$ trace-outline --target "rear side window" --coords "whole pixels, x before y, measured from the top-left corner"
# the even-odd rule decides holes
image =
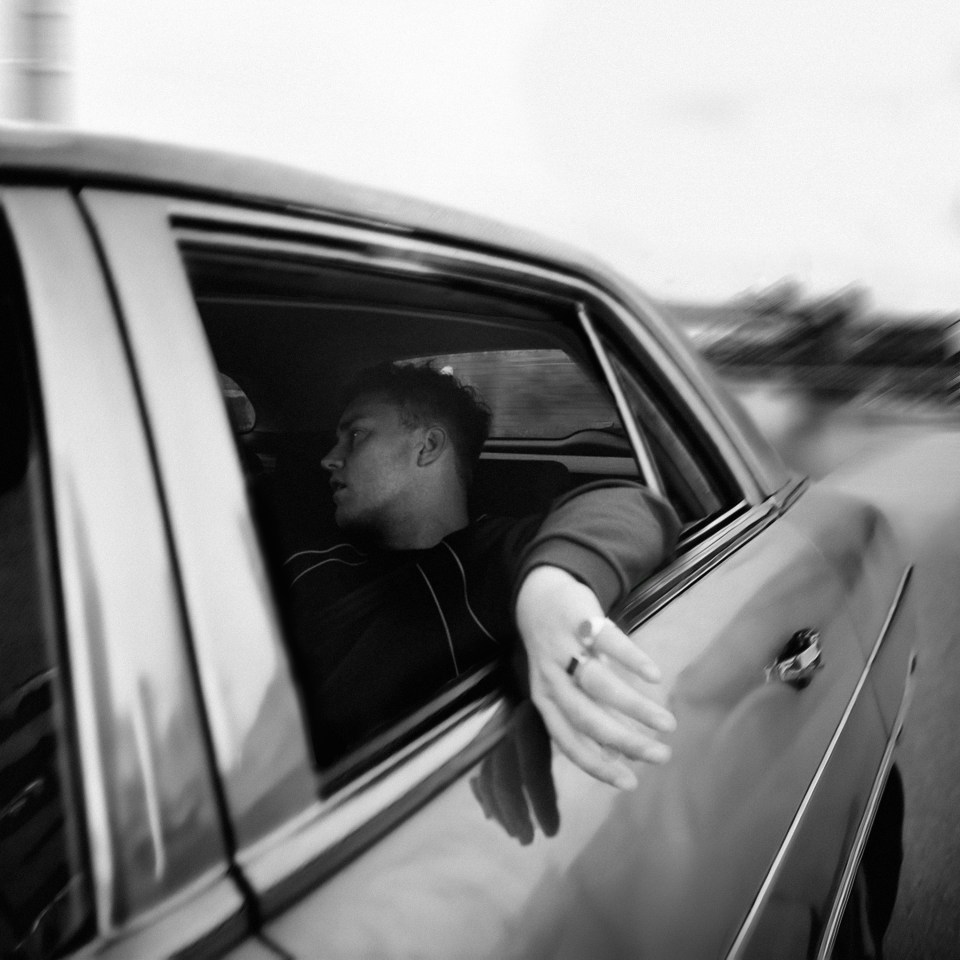
[[[438,355],[430,358],[438,366],[477,388],[492,410],[491,437],[495,439],[528,438],[561,439],[585,430],[613,430],[620,421],[612,400],[564,350],[544,348],[523,350],[494,350],[472,353]]]
[[[0,223],[0,957],[52,957],[92,936],[93,914],[79,808],[73,785],[66,691],[67,681],[60,649],[56,593],[52,576],[44,455],[33,396],[25,303],[9,236]]]

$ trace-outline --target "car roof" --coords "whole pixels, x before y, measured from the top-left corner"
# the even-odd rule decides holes
[[[432,237],[449,238],[557,264],[590,275],[609,275],[609,269],[582,252],[527,231],[462,211],[318,174],[303,168],[232,153],[135,138],[75,131],[71,128],[0,122],[0,174],[6,182],[89,184],[153,190],[212,200],[239,202],[286,211],[319,213],[339,220]]]

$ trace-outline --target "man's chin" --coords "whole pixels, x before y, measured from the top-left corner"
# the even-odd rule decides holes
[[[360,537],[369,537],[375,533],[375,526],[369,519],[361,515],[353,514],[337,506],[334,515],[334,522],[338,529],[347,534]]]
[[[337,507],[334,512],[334,522],[338,529],[347,532],[355,525],[356,519],[346,512]]]

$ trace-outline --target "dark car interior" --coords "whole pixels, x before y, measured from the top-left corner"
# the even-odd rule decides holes
[[[319,461],[332,445],[342,387],[359,369],[383,361],[434,360],[478,388],[494,411],[493,432],[476,479],[474,511],[520,516],[542,509],[557,495],[601,475],[638,476],[630,447],[611,398],[597,384],[597,373],[577,334],[572,305],[496,298],[435,283],[400,283],[327,267],[323,272],[284,262],[253,270],[228,255],[190,258],[198,304],[220,373],[236,386],[234,408],[246,398],[251,411],[246,425],[233,416],[245,468],[251,478],[274,475],[288,500],[295,488],[315,485],[327,493]],[[421,302],[415,307],[402,301],[412,299],[411,287]]]

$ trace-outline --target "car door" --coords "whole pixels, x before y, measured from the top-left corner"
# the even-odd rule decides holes
[[[745,439],[746,429],[654,312],[611,279],[501,251],[482,251],[377,226],[155,196],[86,191],[82,197],[112,277],[154,438],[224,801],[233,825],[234,859],[264,921],[266,940],[293,956],[597,956],[806,956],[828,932],[848,853],[854,850],[889,740],[867,677],[875,644],[885,630],[910,628],[899,611],[905,572],[876,510],[786,477],[763,448]],[[299,711],[297,680],[284,655],[284,616],[272,589],[271,536],[258,527],[255,490],[261,468],[276,470],[292,433],[267,430],[244,495],[244,437],[232,437],[216,373],[253,385],[276,421],[293,408],[300,433],[317,425],[340,362],[368,354],[449,355],[451,345],[519,351],[561,349],[615,413],[611,426],[581,428],[574,445],[552,436],[501,438],[487,453],[520,460],[550,457],[583,472],[625,470],[671,498],[687,525],[674,561],[627,597],[614,616],[661,665],[666,679],[655,691],[679,717],[669,766],[643,769],[638,790],[622,794],[595,782],[559,756],[544,764],[543,731],[491,666],[419,704],[408,722],[336,771],[317,770]],[[802,630],[816,633],[819,650],[793,682],[788,644]],[[547,390],[528,399],[538,409],[564,403],[564,396]]]

